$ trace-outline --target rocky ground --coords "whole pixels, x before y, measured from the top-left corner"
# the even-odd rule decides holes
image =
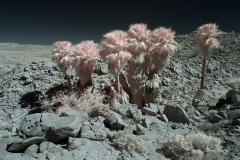
[[[207,102],[199,102],[196,107],[192,105],[192,100],[200,84],[202,57],[195,47],[193,40],[193,34],[176,36],[176,40],[179,44],[178,49],[168,65],[161,74],[162,86],[161,90],[164,101],[159,104],[146,104],[143,109],[139,109],[133,104],[122,104],[117,111],[108,111],[108,104],[98,102],[100,95],[91,91],[80,100],[75,97],[76,102],[70,101],[60,105],[57,92],[67,93],[66,80],[55,64],[50,61],[51,46],[47,46],[8,44],[0,44],[0,147],[0,160],[33,160],[40,159],[57,160],[66,159],[70,160],[117,159],[133,159],[137,160],[146,159],[154,160],[175,159],[213,159],[240,160],[240,81],[233,78],[240,78],[240,34],[232,32],[222,34],[219,38],[222,48],[209,55],[205,82],[206,90],[213,95]],[[99,62],[96,70],[93,75],[93,81],[94,91],[103,91],[110,86],[113,79],[109,74],[106,63]],[[87,114],[92,105],[99,109],[96,114]],[[72,72],[72,82],[77,83],[77,79]],[[69,105],[78,106],[70,109]],[[56,107],[63,105],[61,110]],[[108,92],[101,92],[103,96]]]

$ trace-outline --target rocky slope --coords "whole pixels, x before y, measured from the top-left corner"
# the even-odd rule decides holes
[[[146,104],[142,110],[138,109],[132,104],[121,105],[117,111],[109,111],[107,104],[97,102],[97,94],[89,93],[86,98],[73,105],[72,101],[67,103],[82,109],[91,108],[92,102],[102,110],[95,114],[90,114],[75,109],[64,108],[59,114],[55,114],[57,104],[56,95],[57,91],[66,92],[66,80],[55,64],[50,61],[50,47],[23,46],[15,44],[0,44],[0,51],[0,139],[0,160],[51,159],[67,159],[71,160],[90,159],[148,159],[152,160],[163,159],[191,159],[195,156],[199,159],[240,159],[240,100],[239,81],[233,79],[240,77],[240,34],[232,32],[224,33],[219,37],[222,48],[209,55],[206,77],[206,88],[213,96],[208,102],[199,102],[196,106],[192,106],[192,100],[200,84],[202,57],[195,47],[193,40],[193,34],[176,36],[176,40],[179,44],[178,49],[168,65],[160,76],[162,81],[162,96],[165,100],[160,104]],[[103,91],[110,86],[113,79],[109,74],[105,63],[99,62],[93,77],[94,90],[99,90]],[[191,139],[192,144],[186,143],[187,138],[183,141],[184,137],[176,140],[177,135],[199,135],[195,133],[202,133],[206,135],[221,139],[221,147],[213,137],[208,142],[206,137],[198,136],[197,144],[205,147],[197,147]],[[73,82],[77,83],[77,79],[72,71]],[[102,92],[103,96],[108,92]],[[20,50],[22,54],[17,55]],[[12,52],[11,56],[6,54]],[[226,82],[232,80],[231,84]],[[180,149],[183,145],[183,150]]]

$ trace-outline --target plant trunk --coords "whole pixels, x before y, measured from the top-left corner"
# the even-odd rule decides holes
[[[119,74],[117,74],[116,79],[116,91],[119,95],[120,93],[120,85],[119,78]]]
[[[70,77],[67,73],[66,75],[65,73],[68,85],[68,92],[70,93],[72,89],[72,87]]]
[[[200,89],[204,89],[205,76],[206,72],[207,58],[207,56],[204,56],[203,60],[202,69],[202,73],[201,82]]]

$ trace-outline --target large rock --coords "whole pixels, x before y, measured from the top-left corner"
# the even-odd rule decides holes
[[[41,131],[41,123],[40,125],[41,121],[42,115],[41,113],[37,113],[35,114],[27,115],[23,120],[20,126],[18,131],[19,131],[18,135],[23,135],[27,137],[41,136],[44,137],[45,135],[45,133]],[[48,116],[52,118],[56,118],[58,116],[54,114],[48,114]]]
[[[62,150],[66,150],[64,149],[60,146],[53,144],[55,143],[49,142],[42,142],[39,146],[39,153],[60,153],[65,152]]]
[[[26,155],[25,155],[21,153],[13,153],[5,152],[1,154],[0,155],[0,160],[36,160],[36,158]],[[42,159],[38,159],[40,160],[44,160],[42,156]]]
[[[30,146],[34,144],[38,144],[42,142],[44,139],[43,137],[31,137],[33,138],[29,138],[25,139],[21,142],[11,144],[7,150],[9,152],[21,152],[23,151]]]
[[[98,117],[89,122],[85,122],[81,128],[81,131],[80,136],[83,138],[85,138],[93,140],[105,140],[107,137],[107,135],[104,129],[105,127],[103,122],[104,118],[102,117]]]
[[[7,142],[5,140],[1,138],[0,143],[0,154],[6,151],[8,143],[7,145]]]
[[[32,137],[37,136],[44,137],[48,140],[52,142],[57,142],[70,136],[76,136],[78,133],[81,127],[83,122],[87,120],[88,117],[84,113],[80,114],[81,113],[76,113],[77,116],[71,115],[72,114],[69,110],[68,114],[72,116],[67,116],[59,117],[58,115],[51,113],[38,113],[30,115],[28,115],[24,118],[22,123],[19,129],[19,135],[22,135],[28,137]]]
[[[85,138],[69,138],[69,142],[68,149],[73,151],[69,152],[77,159],[81,160],[86,159],[98,159],[113,160],[117,160],[118,155],[119,157],[120,152],[114,149],[113,147],[106,143],[97,141],[91,141]]]
[[[34,144],[30,146],[23,152],[26,154],[36,154],[38,151],[38,145]]]
[[[228,103],[232,104],[236,103],[240,103],[240,96],[239,92],[236,91],[238,90],[232,90],[234,89],[230,90],[226,93],[226,99]]]
[[[48,140],[52,142],[57,142],[70,136],[76,136],[78,133],[82,125],[83,121],[81,118],[73,116],[65,116],[63,117],[59,117],[55,119],[50,119],[47,121],[45,121],[41,122],[41,127],[43,132],[44,131],[46,134],[47,141]],[[84,120],[85,122],[85,119]]]
[[[2,67],[4,68],[0,68],[0,79],[7,75],[12,74],[10,73],[14,73],[13,72],[12,68],[6,67]]]
[[[163,122],[156,117],[154,116],[145,116],[143,120],[142,125],[147,128],[150,128],[151,125],[155,125],[159,126],[163,125],[164,122]]]
[[[127,126],[128,126],[128,124],[124,122],[120,114],[113,112],[107,117],[108,118],[104,121],[113,129],[122,130]]]
[[[166,105],[164,110],[163,112],[167,117],[169,121],[180,123],[185,123],[190,124],[190,120],[186,112],[181,106],[175,105]]]

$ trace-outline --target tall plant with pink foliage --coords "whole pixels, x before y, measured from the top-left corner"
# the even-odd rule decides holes
[[[126,32],[119,30],[115,30],[113,31],[108,33],[104,35],[104,39],[101,44],[101,49],[100,54],[101,58],[107,62],[110,73],[115,77],[115,85],[112,86],[110,94],[115,98],[116,98],[118,102],[123,103],[127,101],[123,95],[124,94],[119,80],[119,76],[124,67],[126,66],[128,62],[131,57],[131,55],[128,50],[128,46],[129,44],[127,34]]]
[[[91,41],[87,40],[89,41],[84,41],[79,44],[75,45],[73,48],[73,56],[72,54],[73,59],[71,63],[72,66],[78,76],[80,80],[81,87],[82,89],[86,87],[87,84],[91,83],[91,76],[100,57],[99,54],[99,49],[97,48],[97,44],[96,44],[92,41]]]
[[[65,75],[68,82],[69,89],[71,89],[71,83],[70,78],[67,72],[70,67],[72,60],[71,55],[70,57],[71,51],[71,43],[68,41],[57,41],[59,42],[55,42],[53,47],[52,54],[52,61],[56,63],[58,63],[57,64],[59,68]]]
[[[128,75],[127,75],[129,86],[130,84],[131,95],[131,99],[132,103],[136,104],[137,106],[142,107],[144,102],[143,101],[144,87],[145,83],[147,80],[147,65],[146,56],[148,52],[149,46],[147,45],[147,41],[150,35],[150,30],[148,29],[146,24],[141,23],[137,24],[130,25],[128,32],[127,30],[130,45],[129,43],[128,49],[132,56],[128,64]]]
[[[200,87],[196,94],[194,98],[194,100],[198,99],[199,100],[208,100],[209,96],[206,90],[204,90],[205,74],[206,74],[207,58],[208,56],[214,48],[215,49],[220,48],[220,44],[217,38],[222,32],[219,30],[217,25],[212,23],[207,23],[209,24],[205,24],[199,27],[198,28],[195,34],[195,42],[201,52],[203,56],[202,70],[202,74]]]

